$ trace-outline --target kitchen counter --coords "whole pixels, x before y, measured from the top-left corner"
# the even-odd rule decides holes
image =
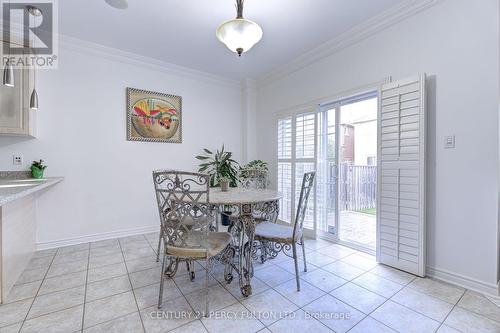
[[[44,190],[62,181],[63,177],[55,177],[40,179],[29,178],[29,172],[0,172],[0,303],[3,303],[15,283],[24,270],[29,267],[34,254],[36,250],[36,233],[37,227],[36,214],[38,196],[43,194]]]
[[[60,182],[65,178],[62,177],[50,177],[42,179],[0,179],[0,207],[14,200],[22,198],[56,184]]]

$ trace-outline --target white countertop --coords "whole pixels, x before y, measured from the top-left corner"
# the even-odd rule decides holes
[[[63,177],[49,177],[41,179],[4,179],[0,180],[0,206],[15,200],[26,196],[51,186],[56,184],[64,179]]]

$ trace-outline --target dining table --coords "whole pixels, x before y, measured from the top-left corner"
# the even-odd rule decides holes
[[[253,263],[251,258],[255,256],[254,237],[256,224],[260,221],[267,220],[265,221],[276,222],[279,214],[279,201],[283,196],[279,191],[268,189],[231,188],[227,191],[222,191],[220,187],[210,189],[208,199],[208,203],[214,207],[219,218],[223,214],[230,212],[230,223],[228,230],[233,237],[230,245],[221,259],[222,262],[226,263],[224,277],[227,283],[231,283],[234,277],[233,272],[237,272],[239,279],[239,285],[241,292],[244,297],[249,297],[252,293],[251,281],[253,274]],[[217,228],[221,225],[218,217]]]

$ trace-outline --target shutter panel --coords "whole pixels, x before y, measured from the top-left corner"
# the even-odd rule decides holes
[[[278,122],[278,159],[292,159],[292,118],[286,118],[284,119],[279,119]]]
[[[278,152],[277,189],[284,195],[281,204],[281,208],[279,214],[279,218],[284,221],[288,222],[292,222],[292,142],[292,117],[281,119],[278,120]]]
[[[296,115],[296,159],[311,158],[315,158],[315,113],[308,113],[304,114]],[[302,183],[303,173],[300,178]]]
[[[298,114],[295,118],[295,166],[294,170],[295,176],[295,200],[294,207],[296,211],[300,195],[304,173],[315,170],[315,162],[316,122],[316,112],[310,112],[308,113]],[[305,217],[304,224],[305,229],[314,229],[314,213],[315,201],[312,197],[308,205]]]
[[[421,76],[386,84],[381,87],[379,93],[380,98],[379,105],[378,191],[377,202],[377,260],[382,263],[421,276],[425,276],[425,219],[425,146],[426,131],[425,108],[425,74]]]

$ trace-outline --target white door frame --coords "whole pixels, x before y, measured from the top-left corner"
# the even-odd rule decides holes
[[[318,117],[322,117],[324,113],[330,110],[335,110],[334,114],[335,114],[335,164],[334,162],[335,170],[334,174],[335,184],[335,200],[334,204],[335,212],[334,214],[335,218],[335,233],[330,233],[327,231],[321,230],[317,230],[317,234],[320,238],[336,242],[340,242],[339,235],[339,208],[340,206],[338,198],[339,198],[339,191],[340,189],[338,180],[339,176],[339,163],[340,147],[339,143],[340,135],[339,127],[340,113],[340,101],[335,101],[330,103],[326,103],[318,106],[318,110],[317,113]],[[316,156],[316,162],[318,157]],[[320,138],[323,139],[323,136]]]
[[[371,89],[365,89],[349,96],[344,97],[332,102],[319,105],[318,110],[318,116],[329,110],[335,109],[335,233],[326,232],[322,230],[318,230],[318,236],[323,239],[329,240],[355,249],[375,255],[376,251],[377,250],[368,248],[358,243],[341,240],[339,235],[342,222],[340,216],[340,202],[339,198],[340,190],[340,174],[339,176],[341,159],[340,141],[341,123],[341,108],[344,102],[359,96],[372,94],[377,97],[377,104],[380,100],[380,96],[378,86]],[[380,143],[377,132],[377,150]],[[380,120],[377,113],[377,124]],[[378,182],[377,184],[377,194],[378,192]],[[378,236],[377,228],[375,231]]]

